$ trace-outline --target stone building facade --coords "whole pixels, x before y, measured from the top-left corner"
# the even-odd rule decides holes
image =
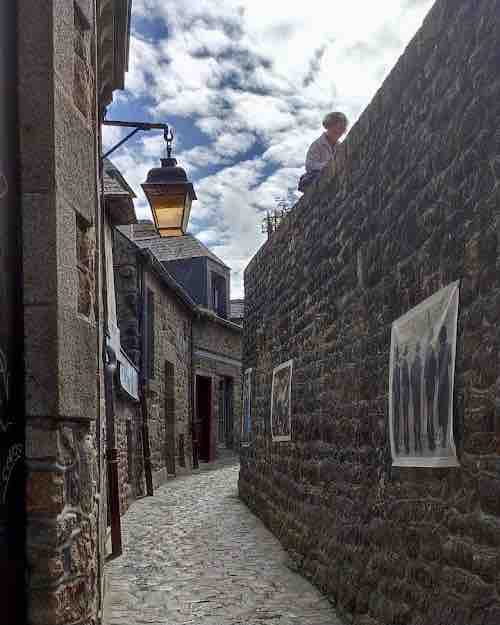
[[[145,280],[147,317],[150,321],[154,339],[148,340],[147,351],[148,364],[146,379],[146,392],[153,481],[155,486],[164,482],[168,475],[173,476],[184,473],[192,468],[191,424],[191,396],[190,389],[191,381],[192,353],[191,349],[192,309],[191,302],[166,286],[163,267],[150,256],[150,261],[155,270],[145,272]]]
[[[87,625],[99,621],[103,598],[107,508],[106,415],[103,354],[105,309],[102,294],[104,263],[100,252],[103,234],[100,189],[100,121],[115,89],[123,86],[123,76],[127,65],[130,0],[49,0],[38,3],[21,0],[0,7],[1,93],[9,93],[0,106],[2,145],[0,152],[1,251],[0,262],[2,304],[0,343],[0,568],[2,575],[2,613],[8,623]]]
[[[140,371],[140,391],[143,401],[143,417],[147,426],[143,433],[147,438],[146,442],[153,488],[157,487],[171,477],[192,470],[192,397],[191,393],[192,375],[192,324],[195,306],[189,297],[175,282],[153,255],[146,250],[142,250],[122,232],[115,230],[113,244],[118,316],[123,348]],[[133,453],[140,457],[145,443],[143,439]],[[121,444],[127,449],[126,441]]]
[[[241,406],[241,327],[219,316],[213,311],[200,308],[194,325],[194,360],[196,416],[197,421],[195,425],[200,446],[200,460],[214,460],[218,455],[218,450],[228,449],[239,450]],[[211,414],[211,424],[208,431],[205,414]]]
[[[106,333],[107,345],[117,359],[116,370],[111,380],[113,409],[108,411],[106,417],[106,446],[109,455],[111,449],[116,450],[117,459],[119,514],[123,516],[132,501],[145,494],[145,483],[143,441],[143,423],[139,391],[139,363],[134,363],[122,346],[117,311],[117,303],[113,251],[113,236],[115,227],[136,223],[135,211],[133,201],[135,194],[118,170],[109,159],[103,159],[103,232],[105,263]],[[108,505],[108,527],[112,524],[112,511]]]
[[[210,250],[191,234],[175,237],[158,237],[152,222],[144,222],[121,229],[138,247],[150,254],[164,271],[173,285],[182,292],[192,308],[192,354],[190,392],[192,404],[191,413],[192,438],[194,442],[196,460],[208,462],[214,460],[223,449],[238,449],[239,442],[241,399],[241,342],[242,328],[228,319],[230,312],[230,269]]]
[[[437,0],[419,31],[318,182],[310,188],[246,268],[245,281],[244,369],[253,368],[251,442],[242,450],[239,495],[279,537],[300,570],[313,579],[349,621],[362,625],[497,625],[500,621],[500,519],[499,320],[500,308],[499,237],[500,13],[497,1]],[[461,280],[454,399],[455,436],[459,468],[395,468],[392,464],[388,430],[388,390],[391,323],[454,279]],[[293,358],[291,442],[271,442],[270,405],[273,367]]]

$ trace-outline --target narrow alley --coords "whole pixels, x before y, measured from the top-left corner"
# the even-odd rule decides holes
[[[162,486],[153,497],[135,502],[123,520],[124,554],[108,566],[109,588],[104,625],[272,625],[340,625],[332,606],[309,582],[288,568],[286,554],[276,539],[237,497],[238,464],[233,464],[177,479]]]

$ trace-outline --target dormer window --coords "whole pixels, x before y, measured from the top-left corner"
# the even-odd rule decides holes
[[[226,301],[227,297],[226,292],[226,279],[222,276],[212,273],[212,307],[216,314],[223,318],[227,318],[227,312]]]

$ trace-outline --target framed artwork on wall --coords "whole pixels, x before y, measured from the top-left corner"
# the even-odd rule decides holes
[[[250,445],[250,441],[252,426],[252,375],[253,369],[248,367],[243,374],[243,387],[242,410],[241,433],[241,446],[246,447]]]
[[[453,399],[459,293],[459,281],[445,287],[392,323],[389,380],[389,412],[390,440],[393,466],[430,467],[459,466],[453,434]]]
[[[291,393],[293,366],[293,360],[289,360],[277,366],[273,371],[271,398],[271,432],[273,442],[285,442],[291,440]]]

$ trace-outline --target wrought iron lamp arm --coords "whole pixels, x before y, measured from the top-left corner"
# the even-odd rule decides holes
[[[103,120],[102,124],[112,126],[133,128],[134,130],[127,135],[101,157],[102,159],[106,158],[132,137],[139,131],[147,131],[155,129],[160,129],[164,131],[164,138],[168,141],[167,137],[169,130],[169,126],[164,123],[131,122],[115,120]],[[171,129],[170,130],[171,136],[173,137]]]

